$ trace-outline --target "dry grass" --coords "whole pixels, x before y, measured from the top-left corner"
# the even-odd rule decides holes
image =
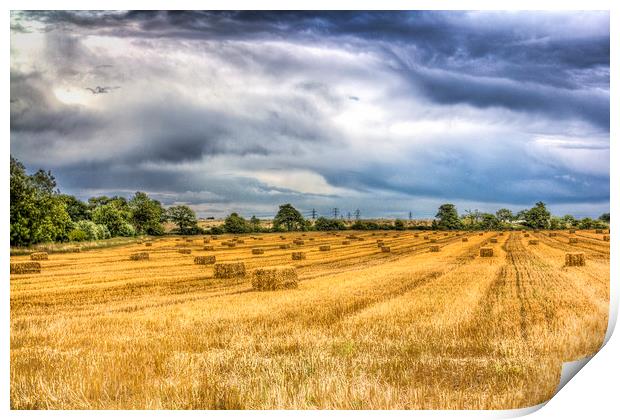
[[[570,245],[564,236],[539,235],[539,246],[530,247],[522,234],[506,233],[494,248],[494,258],[475,258],[480,248],[494,233],[470,236],[465,244],[460,237],[441,237],[441,253],[429,253],[429,242],[404,231],[398,238],[389,238],[390,254],[379,253],[370,233],[355,233],[367,239],[342,247],[339,236],[308,233],[313,245],[297,247],[305,258],[291,261],[291,250],[279,249],[279,235],[263,235],[261,246],[270,251],[259,258],[250,257],[251,244],[213,250],[219,264],[195,266],[193,259],[177,253],[173,237],[152,243],[149,263],[129,262],[129,255],[142,250],[139,244],[81,252],[51,254],[40,274],[11,274],[10,402],[13,409],[135,409],[274,408],[411,409],[503,409],[530,406],[550,398],[558,382],[562,361],[573,360],[597,352],[606,331],[609,300],[609,243],[593,235]],[[217,278],[218,265],[242,263],[248,271],[289,264],[297,271],[298,289],[266,293],[253,290],[250,277]],[[583,252],[588,266],[564,266],[567,252]],[[28,255],[11,257],[11,264],[28,262]],[[198,253],[204,245],[198,240],[191,248]],[[331,245],[331,252],[319,252],[319,245]],[[282,235],[289,242],[299,235]]]

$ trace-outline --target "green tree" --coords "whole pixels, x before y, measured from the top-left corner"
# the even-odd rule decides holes
[[[243,217],[238,215],[237,213],[233,212],[225,219],[224,226],[225,231],[229,233],[247,233],[250,229],[247,222]]]
[[[97,224],[101,224],[105,226],[113,237],[118,236],[131,236],[135,235],[135,230],[129,222],[129,212],[119,208],[117,204],[113,202],[107,202],[109,203],[96,207],[92,212],[92,220]]]
[[[320,217],[316,219],[314,224],[314,228],[319,231],[345,230],[346,226],[342,220],[336,219],[328,219],[324,217]]]
[[[494,215],[490,213],[483,213],[482,215],[482,219],[480,223],[480,228],[487,230],[491,230],[498,229],[500,224],[498,218]]]
[[[90,220],[90,210],[88,205],[84,202],[71,195],[63,194],[59,196],[66,205],[66,209],[70,217],[73,222],[77,222],[83,220]]]
[[[595,225],[595,221],[588,217],[581,219],[578,224],[580,230],[581,229],[593,229]]]
[[[257,232],[261,231],[260,219],[258,219],[254,214],[250,219],[250,224],[253,231]]]
[[[576,226],[578,222],[576,218],[574,216],[570,215],[565,215],[562,217],[563,223],[564,221],[565,226],[570,227]]]
[[[159,201],[149,198],[147,194],[143,192],[136,192],[134,196],[129,200],[128,205],[131,216],[131,221],[135,228],[138,234],[163,235],[164,231],[162,223],[162,215],[164,214],[164,210]]]
[[[460,229],[462,225],[458,215],[456,207],[452,204],[447,203],[440,206],[437,213],[435,217],[437,221],[436,225],[438,229],[447,230],[451,230]]]
[[[553,230],[566,229],[566,223],[564,219],[564,218],[552,216],[549,223],[549,229]]]
[[[167,213],[167,219],[176,225],[179,233],[184,234],[193,234],[198,230],[196,214],[191,208],[185,205],[179,205],[168,208]]]
[[[545,204],[541,201],[536,203],[534,207],[527,211],[524,216],[527,227],[528,226],[535,229],[545,229],[549,227],[549,225],[551,214],[546,208]]]
[[[304,219],[300,212],[291,205],[287,203],[279,206],[279,210],[273,221],[273,226],[275,230],[279,230],[283,227],[288,231],[299,230],[303,230],[305,227]]]
[[[610,223],[610,213],[603,213],[599,218],[599,220],[608,223]]]
[[[396,219],[394,223],[394,229],[399,230],[405,230],[405,225],[404,221],[400,219]]]
[[[496,211],[496,217],[501,223],[505,223],[510,221],[513,220],[514,216],[511,210],[503,208]]]
[[[54,177],[51,173],[40,170],[32,175],[28,175],[23,164],[11,156],[10,161],[10,241],[11,245],[27,245],[40,242],[67,240],[72,224],[64,202],[59,196]]]

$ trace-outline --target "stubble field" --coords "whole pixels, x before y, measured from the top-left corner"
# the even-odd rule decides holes
[[[225,234],[204,244],[202,237],[154,239],[151,248],[139,243],[76,253],[51,253],[40,274],[11,274],[11,406],[15,409],[198,409],[221,408],[239,409],[318,408],[359,409],[508,409],[534,405],[551,398],[559,380],[561,363],[595,353],[602,344],[607,326],[609,299],[609,243],[593,231],[529,233],[527,238],[523,232],[403,232],[352,233],[360,239],[346,239],[352,232],[277,234],[243,236],[233,249],[221,244],[233,238]],[[249,273],[255,268],[285,264],[295,267],[300,280],[298,289],[261,292],[252,290]],[[214,255],[218,262],[244,261],[249,276],[230,279],[213,278],[213,265],[194,265],[194,256]],[[586,266],[564,267],[566,252],[584,252]],[[149,260],[131,261],[129,254],[148,251]],[[291,261],[292,251],[306,251],[306,260]],[[479,257],[480,247],[493,247],[493,257]],[[382,239],[391,252],[382,252],[375,241]],[[14,256],[10,262],[30,261],[28,256]],[[191,254],[178,253],[179,244],[191,249]],[[264,248],[264,254],[254,255],[251,248]],[[320,245],[330,245],[330,251],[319,251]],[[303,245],[292,245],[294,239],[303,239]],[[429,252],[430,245],[439,247],[439,252]]]

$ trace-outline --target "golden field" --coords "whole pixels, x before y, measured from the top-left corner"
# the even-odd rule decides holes
[[[226,234],[210,241],[215,250],[205,252],[202,237],[153,239],[152,248],[136,243],[76,253],[51,253],[40,274],[11,275],[10,330],[11,361],[10,398],[12,409],[323,409],[506,409],[532,406],[551,398],[559,380],[561,363],[595,353],[602,343],[607,326],[609,298],[609,243],[592,231],[524,234],[520,232],[451,233],[397,232],[354,233],[364,240],[344,239],[352,232],[278,234],[243,235],[244,242],[231,249],[220,244],[233,238]],[[259,292],[251,289],[251,269],[276,265],[295,266],[300,280],[298,289]],[[194,256],[214,255],[218,262],[244,261],[249,275],[232,279],[214,279],[212,265],[195,265]],[[566,252],[584,252],[586,259],[585,267],[564,267]],[[149,252],[149,260],[130,261],[130,253]],[[306,260],[291,261],[292,251],[306,251]],[[479,257],[481,246],[493,248],[493,257]],[[294,239],[304,239],[304,244],[280,250],[280,244],[292,244]],[[392,252],[382,252],[375,240],[382,239]],[[28,256],[11,256],[11,263],[30,261]],[[178,253],[179,243],[191,249],[191,254]],[[433,238],[440,252],[428,252]],[[264,248],[264,254],[254,255],[251,248]],[[330,245],[330,251],[319,251],[320,245]],[[578,237],[578,243],[569,243],[569,237]]]

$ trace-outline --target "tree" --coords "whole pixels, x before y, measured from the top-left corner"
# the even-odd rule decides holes
[[[549,225],[549,229],[554,230],[565,229],[566,227],[566,222],[563,218],[552,216],[554,217],[551,217]]]
[[[243,217],[238,215],[238,214],[233,212],[225,219],[224,226],[225,231],[229,233],[247,233],[250,229],[247,222]]]
[[[118,207],[116,203],[112,202],[108,202],[107,204],[99,206],[92,211],[92,220],[97,224],[101,224],[105,226],[113,237],[118,236],[131,236],[135,235],[135,230],[129,222],[129,213]]]
[[[599,220],[608,223],[610,223],[610,213],[603,213],[599,218]]]
[[[497,209],[496,215],[497,219],[502,223],[505,223],[511,221],[514,217],[512,211],[508,209],[503,208],[498,210]]]
[[[10,161],[10,241],[11,245],[29,245],[35,243],[47,241],[59,241],[66,240],[71,227],[71,221],[64,202],[59,196],[54,177],[51,173],[40,170],[32,175],[28,175],[23,164],[11,156]]]
[[[524,216],[527,227],[528,226],[535,229],[545,229],[549,227],[549,223],[551,215],[542,201],[536,203],[534,207],[527,211]]]
[[[260,220],[254,215],[253,215],[250,220],[250,224],[253,231],[257,232],[261,231]]]
[[[82,201],[71,195],[62,194],[59,196],[66,205],[67,212],[73,222],[78,222],[84,220],[90,220],[90,210],[88,205]]]
[[[279,206],[279,210],[273,221],[273,226],[275,230],[280,230],[283,226],[287,231],[298,230],[303,230],[305,227],[304,219],[300,212],[291,205],[287,203]]]
[[[571,227],[576,226],[578,222],[576,218],[574,216],[570,215],[566,215],[562,217],[562,219],[564,222],[565,226],[567,226]]]
[[[583,229],[585,230],[589,229],[593,229],[595,225],[595,221],[588,217],[587,217],[580,220],[578,225],[579,227],[579,229]]]
[[[167,218],[173,223],[177,226],[179,233],[186,234],[195,233],[198,229],[197,223],[197,219],[194,211],[189,207],[185,205],[171,206],[167,211]]]
[[[134,196],[128,203],[131,216],[131,221],[135,228],[138,234],[163,235],[164,231],[163,225],[161,223],[164,210],[159,201],[149,198],[147,194],[143,192],[136,192]]]
[[[399,230],[405,230],[405,224],[403,220],[397,219],[396,219],[394,223],[394,229]]]
[[[324,217],[320,217],[316,219],[314,226],[316,230],[321,231],[346,230],[346,225],[342,220],[336,219],[328,219]]]
[[[483,213],[482,216],[482,220],[480,224],[480,228],[487,230],[493,230],[498,228],[500,223],[499,222],[498,218],[494,215],[490,213]]]
[[[463,216],[463,220],[467,220],[470,229],[473,229],[476,224],[481,220],[481,214],[478,209],[474,210],[468,209],[466,210],[465,211],[465,215]]]
[[[458,215],[456,207],[452,204],[447,203],[440,206],[436,215],[435,218],[438,219],[436,225],[438,229],[447,230],[453,230],[461,228],[461,222]]]

